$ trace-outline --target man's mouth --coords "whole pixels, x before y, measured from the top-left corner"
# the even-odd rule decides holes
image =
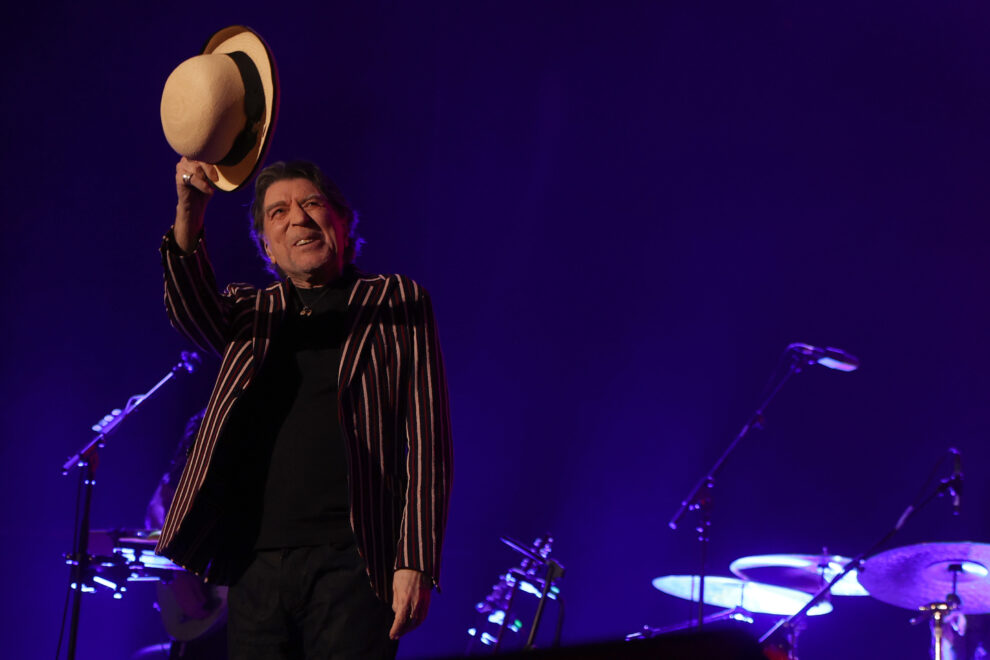
[[[294,246],[303,246],[314,242],[318,239],[314,238],[305,238],[299,240],[294,243]]]

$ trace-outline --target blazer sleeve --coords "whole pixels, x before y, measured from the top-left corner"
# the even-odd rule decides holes
[[[164,275],[164,297],[166,309],[171,323],[182,334],[202,350],[222,355],[226,344],[228,322],[232,304],[231,296],[221,296],[217,289],[214,272],[208,256],[204,240],[201,235],[193,252],[185,255],[176,243],[171,229],[162,241],[161,252]]]
[[[410,280],[403,282],[410,288],[407,294],[410,346],[410,361],[407,381],[405,385],[406,413],[404,421],[408,444],[406,463],[408,480],[395,568],[412,568],[431,576],[434,585],[439,589],[441,547],[446,523],[452,475],[452,447],[448,395],[443,361],[435,319],[430,298],[426,291]]]

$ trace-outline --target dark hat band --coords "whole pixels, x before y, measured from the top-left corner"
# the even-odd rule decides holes
[[[265,116],[266,107],[264,90],[259,72],[251,58],[245,53],[241,51],[226,53],[232,59],[238,68],[245,90],[244,107],[247,120],[245,126],[235,139],[231,148],[225,157],[216,164],[222,166],[232,166],[241,162],[257,144],[258,131],[261,127]]]

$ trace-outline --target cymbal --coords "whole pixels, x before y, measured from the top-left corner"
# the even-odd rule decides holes
[[[851,560],[845,556],[833,555],[772,554],[744,557],[737,559],[730,564],[731,572],[741,578],[790,588],[812,593],[816,593],[842,571]],[[865,596],[870,595],[857,579],[858,570],[854,569],[830,589],[831,594],[839,596]]]
[[[958,610],[967,614],[990,613],[990,544],[965,542],[951,543],[940,542],[919,544],[892,549],[868,558],[858,580],[874,598],[899,607],[914,609],[933,602],[944,602],[953,589],[953,577],[956,577],[956,592],[961,602]]]
[[[705,582],[704,603],[725,608],[741,608],[750,612],[790,616],[797,612],[811,600],[812,596],[803,591],[730,577],[716,576],[707,576]],[[695,575],[671,575],[656,578],[651,582],[655,588],[665,593],[681,598],[698,602],[700,577]],[[826,614],[832,611],[832,604],[826,601],[818,603],[809,610],[809,616]]]

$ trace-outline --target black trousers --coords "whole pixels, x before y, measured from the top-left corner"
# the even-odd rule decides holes
[[[253,560],[228,592],[228,647],[230,660],[342,660],[347,659],[394,660],[398,643],[387,638],[394,616],[390,606],[382,602],[372,590],[365,568],[365,563],[352,542],[345,545],[326,545],[255,552]]]

